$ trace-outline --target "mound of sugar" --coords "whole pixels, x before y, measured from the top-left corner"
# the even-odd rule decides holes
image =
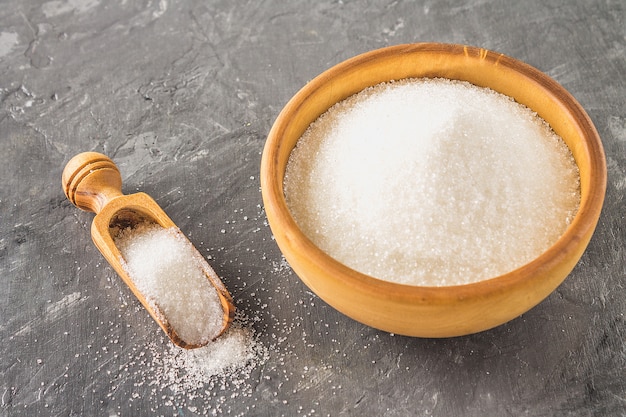
[[[209,382],[213,376],[226,376],[244,368],[254,361],[258,361],[261,350],[254,338],[251,330],[236,324],[228,329],[220,338],[198,349],[182,349],[175,346],[170,346],[169,350],[161,352],[163,360],[169,362],[163,371],[163,385],[168,385],[174,392],[191,391],[199,389]]]
[[[578,169],[566,144],[535,113],[504,95],[463,82],[440,79],[413,79],[382,84],[365,90],[335,105],[309,127],[290,156],[284,182],[286,200],[296,222],[314,243],[334,258],[356,270],[381,279],[413,285],[437,286],[463,284],[502,275],[536,258],[561,236],[577,212],[580,198]]]
[[[158,307],[180,338],[189,344],[203,344],[217,337],[223,326],[223,311],[219,297],[207,276],[217,277],[213,270],[181,232],[176,228],[166,228],[150,223],[144,223],[135,227],[121,230],[115,238],[115,243],[123,257],[122,264],[139,291],[143,294],[148,301]]]

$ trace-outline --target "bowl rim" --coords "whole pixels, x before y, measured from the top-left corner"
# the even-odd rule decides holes
[[[288,102],[278,116],[268,136],[261,158],[261,191],[270,226],[280,230],[292,250],[306,255],[308,265],[322,265],[327,275],[361,291],[381,294],[385,297],[408,301],[425,300],[433,304],[448,304],[463,299],[507,291],[512,286],[520,285],[541,270],[555,268],[574,252],[582,254],[597,224],[604,200],[607,179],[605,155],[601,140],[590,118],[573,96],[551,77],[526,63],[505,55],[481,48],[458,44],[436,43],[414,43],[390,46],[366,52],[337,64],[318,75],[299,90]],[[402,284],[373,277],[353,269],[336,260],[315,245],[300,229],[288,209],[283,190],[284,173],[278,167],[279,154],[286,151],[281,148],[282,135],[309,96],[338,74],[356,69],[390,56],[421,53],[463,55],[516,72],[537,85],[547,94],[555,98],[578,123],[576,128],[580,130],[585,154],[589,159],[590,173],[586,192],[581,194],[580,206],[573,220],[558,240],[538,257],[514,270],[501,275],[466,284],[439,286],[427,286]]]

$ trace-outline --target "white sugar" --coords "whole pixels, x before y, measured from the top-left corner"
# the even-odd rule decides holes
[[[141,391],[150,405],[153,415],[170,415],[166,410],[171,409],[174,415],[181,415],[183,410],[189,410],[195,415],[214,415],[229,414],[234,404],[253,396],[259,384],[257,369],[266,363],[271,352],[258,338],[253,326],[259,317],[247,318],[239,308],[230,328],[219,338],[205,346],[195,349],[183,349],[158,338],[131,349],[123,349],[129,353],[120,370],[131,374],[116,379],[116,383],[127,384],[129,380],[135,381],[134,387],[144,386]],[[113,384],[111,396],[117,393],[126,392]]]
[[[204,344],[218,336],[223,324],[223,311],[219,297],[207,276],[213,277],[219,283],[217,275],[182,233],[176,228],[167,229],[151,223],[145,223],[132,228],[124,229],[116,236],[115,243],[123,256],[123,265],[139,291],[160,310],[180,338],[189,344]]]
[[[235,373],[248,373],[267,354],[262,346],[254,338],[252,330],[235,323],[218,339],[201,348],[188,350],[172,346],[164,352],[162,358],[165,363],[161,375],[163,385],[167,385],[174,393],[185,392],[191,392],[205,386],[214,377],[230,378],[233,382],[236,380]]]
[[[368,89],[337,104],[310,126],[291,154],[285,178],[285,194],[289,208],[300,227],[315,244],[342,263],[367,274],[386,280],[414,285],[452,285],[478,281],[508,272],[536,258],[561,236],[576,213],[580,199],[578,169],[568,148],[543,120],[529,109],[498,93],[463,82],[440,79],[420,79],[386,83]]]

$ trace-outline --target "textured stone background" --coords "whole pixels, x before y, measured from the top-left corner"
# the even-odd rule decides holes
[[[230,415],[487,416],[583,416],[626,415],[626,242],[624,196],[626,185],[626,4],[623,0],[303,1],[1,0],[0,9],[0,325],[0,415],[48,416],[127,415]],[[605,209],[588,250],[566,282],[539,306],[512,322],[481,334],[445,340],[423,340],[390,335],[358,324],[336,312],[308,291],[281,259],[265,221],[257,178],[264,139],[282,106],[307,80],[348,57],[387,45],[422,41],[463,43],[491,49],[523,60],[552,76],[578,99],[594,121],[606,148],[609,176]],[[99,254],[88,237],[92,215],[75,209],[64,197],[60,184],[61,170],[72,155],[89,149],[107,153],[121,168],[126,194],[141,190],[151,195],[210,260],[270,355],[235,383],[208,381],[203,393],[175,393],[163,384],[155,359],[170,344]]]

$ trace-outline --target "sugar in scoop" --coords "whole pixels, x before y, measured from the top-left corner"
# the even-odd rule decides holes
[[[117,167],[107,156],[94,152],[86,152],[73,157],[64,168],[62,180],[65,194],[72,203],[81,209],[96,212],[90,232],[94,243],[150,314],[175,344],[185,348],[196,348],[205,345],[225,332],[232,321],[235,311],[231,296],[219,278],[205,260],[152,198],[143,193],[123,195],[121,191],[121,177]]]
[[[203,345],[217,337],[221,332],[223,324],[223,313],[219,295],[211,283],[219,280],[216,274],[206,261],[177,228],[164,228],[154,223],[143,223],[133,227],[120,230],[114,240],[122,256],[121,263],[130,278],[144,295],[149,304],[153,304],[156,310],[162,312],[164,317],[182,340],[192,345]]]

